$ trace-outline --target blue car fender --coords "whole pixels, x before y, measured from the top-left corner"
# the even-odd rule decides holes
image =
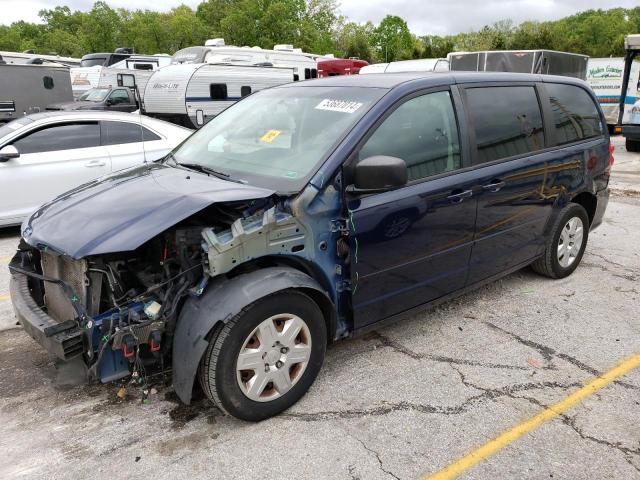
[[[176,394],[186,404],[190,404],[194,381],[200,361],[209,343],[207,336],[219,322],[226,323],[253,302],[276,292],[288,289],[298,289],[313,293],[315,298],[321,298],[324,304],[323,313],[335,312],[335,308],[328,309],[326,305],[333,305],[325,291],[315,279],[298,270],[288,267],[270,267],[253,271],[230,278],[221,276],[212,280],[202,297],[191,297],[185,303],[180,313],[173,340],[173,383]],[[335,318],[329,318],[330,322],[335,323]]]

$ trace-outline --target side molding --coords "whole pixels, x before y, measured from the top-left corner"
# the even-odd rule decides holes
[[[190,404],[193,386],[199,363],[208,345],[207,334],[220,322],[225,323],[242,311],[242,309],[261,298],[285,289],[295,289],[312,290],[325,297],[327,302],[331,305],[331,300],[317,281],[300,271],[287,267],[271,267],[253,271],[230,279],[219,277],[212,279],[205,293],[199,298],[188,298],[181,311],[176,328],[173,343],[173,383],[176,394],[186,404]]]

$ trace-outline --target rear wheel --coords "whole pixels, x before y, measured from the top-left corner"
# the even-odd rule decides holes
[[[291,290],[271,295],[252,304],[226,324],[215,331],[201,362],[199,372],[201,386],[210,400],[225,412],[245,420],[258,421],[277,414],[289,407],[302,397],[314,381],[322,365],[326,348],[326,327],[321,311],[315,302],[303,293]]]
[[[533,271],[551,278],[563,278],[569,275],[576,269],[582,258],[588,240],[589,220],[586,210],[580,205],[571,202],[560,213],[553,226],[545,247],[544,255],[532,264]]]
[[[625,140],[625,146],[627,151],[630,152],[640,152],[640,141],[638,140],[634,140],[627,138]]]

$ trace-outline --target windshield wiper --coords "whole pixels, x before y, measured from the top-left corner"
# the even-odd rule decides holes
[[[235,179],[228,174],[197,163],[186,163],[176,162],[178,166],[181,166],[207,174],[221,179],[243,184],[247,182],[238,179]],[[170,156],[173,157],[173,155]]]

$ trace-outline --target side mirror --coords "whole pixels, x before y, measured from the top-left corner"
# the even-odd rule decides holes
[[[15,146],[11,145],[8,145],[0,149],[0,162],[5,162],[9,160],[15,158],[19,158],[20,154]]]
[[[113,99],[109,98],[105,101],[105,105],[110,106],[114,104],[115,103]]]
[[[378,155],[366,158],[356,164],[354,170],[354,184],[347,187],[347,191],[353,193],[369,193],[382,192],[406,185],[408,179],[407,168],[405,161],[396,157]]]

